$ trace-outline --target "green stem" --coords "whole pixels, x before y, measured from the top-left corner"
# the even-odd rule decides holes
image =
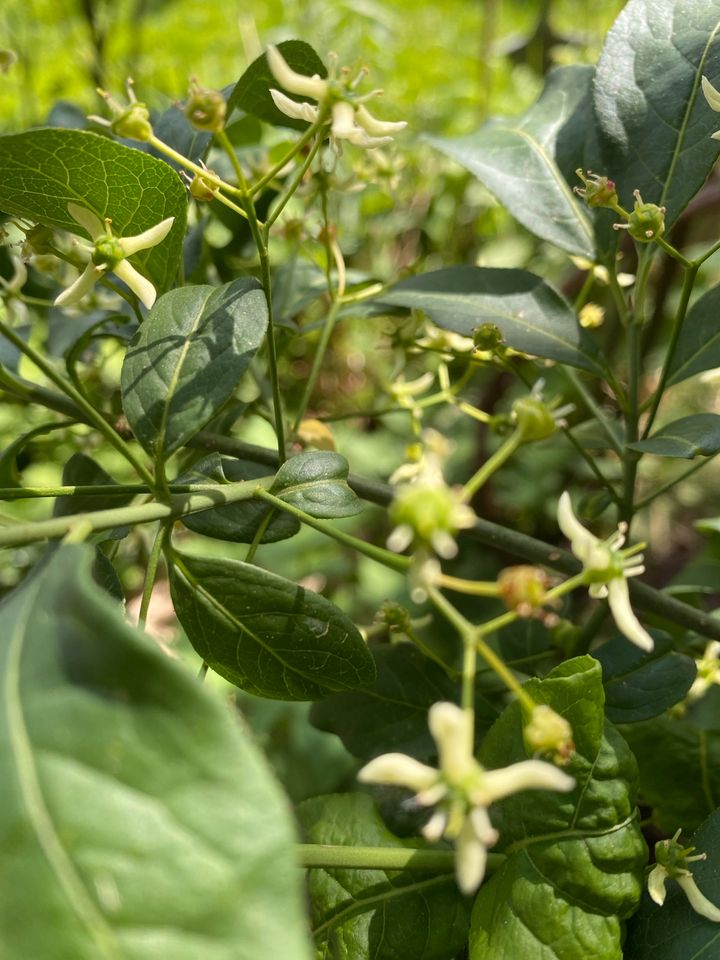
[[[225,181],[212,171],[206,169],[195,163],[153,135],[148,142],[160,152],[178,164],[193,172],[212,185],[242,199],[244,198],[242,190],[233,186]],[[239,211],[244,216],[248,215],[243,211]]]
[[[652,404],[643,433],[643,438],[648,436],[652,427],[666,388],[680,335],[687,312],[688,305],[699,267],[699,263],[693,263],[686,267],[680,299],[674,321],[669,344],[667,349],[659,382],[655,392]]]
[[[280,161],[275,164],[260,178],[250,187],[250,193],[254,196],[263,190],[287,165],[322,128],[326,122],[326,115],[322,114],[312,125],[307,128],[299,139]]]
[[[455,853],[451,850],[423,849],[414,849],[406,847],[381,847],[337,845],[298,844],[295,848],[298,861],[303,868],[405,870],[431,871],[441,873],[453,873],[455,865]],[[502,854],[488,853],[487,873],[495,872],[506,859]]]
[[[326,316],[321,335],[313,360],[311,370],[305,385],[293,426],[293,432],[297,432],[311,399],[335,325],[341,302],[338,298],[334,297]]]
[[[207,509],[253,498],[262,485],[270,486],[275,478],[267,477],[258,479],[208,487],[207,492],[201,493],[171,495],[168,502],[163,503],[155,501],[147,503],[59,517],[31,523],[19,523],[12,527],[0,530],[0,546],[16,546],[43,540],[63,537],[78,525],[88,526],[88,533],[110,529],[117,526],[132,525],[161,520],[166,520],[198,512]]]
[[[276,497],[265,489],[258,487],[255,496],[295,517],[305,524],[368,557],[400,573],[407,573],[411,565],[411,558],[399,555],[373,544],[368,543],[342,531],[327,521],[318,519]]]
[[[167,524],[160,524],[156,533],[147,563],[138,619],[138,625],[145,625],[154,586],[156,580],[165,539],[169,532]]]
[[[519,428],[513,431],[495,452],[466,483],[463,488],[463,500],[469,501],[474,495],[501,466],[507,461],[523,442],[524,431]]]
[[[638,323],[631,323],[627,329],[628,375],[628,409],[625,416],[626,443],[638,441],[639,404],[640,351],[641,341],[640,332],[641,328]],[[623,502],[619,519],[630,526],[634,513],[635,486],[639,456],[633,450],[625,449],[623,462],[624,486]]]
[[[83,419],[94,426],[123,457],[129,462],[136,472],[150,487],[154,487],[155,483],[153,476],[135,456],[130,448],[105,419],[74,386],[58,374],[56,370],[28,343],[23,340],[9,327],[0,320],[0,332],[22,353],[83,412]]]
[[[623,457],[623,447],[614,432],[608,417],[584,384],[578,374],[572,367],[566,365],[562,367],[563,372],[589,411],[595,418],[607,436],[610,446],[619,456]]]
[[[277,198],[267,219],[265,225],[266,234],[279,217],[282,212],[294,194],[311,165],[321,146],[322,140],[318,138],[303,163],[290,181],[286,189],[281,196]]]

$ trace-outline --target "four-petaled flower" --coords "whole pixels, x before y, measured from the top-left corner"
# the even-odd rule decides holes
[[[650,651],[654,648],[653,639],[638,621],[630,605],[627,578],[642,574],[645,570],[641,552],[643,545],[621,550],[625,540],[626,525],[621,524],[613,535],[603,542],[597,538],[580,523],[574,514],[569,494],[565,491],[560,498],[558,508],[558,523],[563,534],[570,540],[572,552],[583,564],[590,595],[594,598],[607,598],[612,613],[619,630],[630,640],[643,650]]]
[[[278,110],[293,119],[300,119],[312,124],[318,120],[323,112],[331,121],[331,134],[334,140],[346,140],[357,147],[372,148],[391,142],[393,134],[406,127],[406,121],[390,122],[378,120],[365,107],[364,103],[382,92],[377,90],[363,96],[357,96],[351,91],[364,74],[363,70],[353,81],[344,76],[339,80],[334,76],[335,66],[333,61],[330,78],[324,79],[318,75],[308,76],[297,72],[290,67],[276,46],[270,46],[267,51],[267,61],[274,78],[283,89],[298,96],[312,98],[317,104],[295,101],[279,90],[271,89],[270,94]]]
[[[360,770],[358,777],[362,782],[404,786],[414,791],[419,805],[436,808],[422,832],[427,839],[436,841],[444,836],[454,841],[456,854],[455,863],[458,886],[464,894],[472,894],[480,886],[485,873],[487,849],[496,843],[498,836],[489,819],[488,808],[493,802],[523,790],[534,789],[569,791],[575,786],[575,780],[551,764],[538,760],[522,761],[501,769],[485,770],[473,756],[473,728],[471,715],[450,702],[438,702],[430,708],[428,722],[440,756],[438,770],[404,754],[392,753],[378,756]]]
[[[695,912],[714,922],[720,922],[720,909],[714,904],[700,891],[692,874],[688,867],[689,863],[706,859],[706,853],[691,855],[695,847],[684,847],[677,841],[681,832],[679,828],[671,839],[658,841],[655,846],[656,863],[648,875],[648,891],[653,901],[662,907],[665,900],[666,892],[665,886],[668,879],[674,879],[682,889]]]
[[[111,271],[133,291],[145,306],[149,308],[154,304],[157,295],[154,285],[130,264],[127,258],[140,251],[156,246],[168,235],[175,217],[169,217],[147,230],[135,236],[127,237],[114,237],[110,227],[111,221],[107,218],[104,223],[88,209],[71,202],[67,204],[69,214],[92,238],[93,246],[77,243],[75,247],[89,257],[89,262],[78,278],[55,299],[55,306],[66,306],[78,302],[106,272]]]

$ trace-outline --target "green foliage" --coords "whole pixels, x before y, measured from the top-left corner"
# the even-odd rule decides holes
[[[0,606],[4,707],[0,721],[0,760],[4,800],[0,814],[1,866],[4,908],[0,922],[3,948],[8,957],[89,958],[106,957],[151,960],[161,953],[180,958],[254,958],[272,952],[297,960],[309,957],[300,912],[300,889],[289,848],[292,830],[285,804],[256,749],[220,699],[201,688],[185,670],[170,661],[154,644],[125,624],[118,606],[105,598],[89,579],[90,548],[75,545],[62,548]],[[283,911],[283,924],[274,923],[277,908]]]
[[[561,960],[587,957],[589,949],[598,960],[620,957],[621,919],[633,912],[639,898],[645,848],[634,811],[636,772],[634,758],[619,734],[603,720],[603,693],[600,666],[588,656],[565,662],[542,681],[530,681],[525,688],[537,702],[547,703],[570,722],[575,733],[576,751],[566,769],[576,780],[576,790],[569,795],[543,791],[530,802],[522,792],[498,803],[494,821],[500,830],[502,847],[508,854],[505,864],[481,889],[474,905],[470,939],[471,960],[543,954]],[[509,706],[485,738],[480,759],[491,768],[525,757],[519,704]]]
[[[326,599],[287,580],[253,565],[225,560],[205,560],[188,556],[174,555],[171,571],[171,589],[177,615],[195,649],[210,667],[241,688],[260,696],[292,700],[316,699],[340,689],[352,688],[372,682],[375,672],[373,661],[352,621]]]
[[[324,519],[331,519],[356,515],[362,511],[362,503],[347,484],[348,463],[341,455],[328,451],[315,451],[302,453],[285,462],[278,470],[269,492],[284,502],[304,511],[309,516]]]
[[[71,130],[42,129],[0,137],[0,166],[5,171],[0,190],[0,210],[80,235],[81,229],[68,212],[68,202],[85,207],[102,220],[109,218],[116,236],[135,236],[170,216],[176,217],[171,230],[163,244],[136,253],[134,258],[161,293],[172,285],[178,268],[186,219],[185,192],[178,178],[166,164],[140,151],[89,132]]]
[[[309,890],[312,902],[312,930],[319,956],[325,960],[359,960],[368,956],[381,960],[452,960],[466,940],[469,916],[469,902],[459,894],[452,877],[446,874],[415,877],[410,881],[395,872],[369,869],[317,869],[309,872]],[[417,843],[399,840],[384,825],[368,796],[356,794],[319,797],[305,802],[298,809],[300,825],[306,838],[314,843],[384,847],[416,847]]]
[[[160,464],[211,420],[229,399],[264,337],[267,324],[267,308],[263,291],[254,280],[240,279],[218,288],[198,285],[173,291],[157,302],[129,346],[123,366],[121,382],[125,412],[135,435],[143,446]]]
[[[698,456],[713,456],[720,452],[720,414],[703,413],[681,418],[662,427],[646,440],[628,444],[628,448],[659,456],[692,459]]]

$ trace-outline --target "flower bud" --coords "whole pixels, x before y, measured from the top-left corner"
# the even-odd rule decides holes
[[[473,339],[475,347],[479,350],[486,351],[492,351],[503,345],[504,339],[498,325],[488,322],[482,324],[473,331]]]
[[[201,88],[194,80],[190,90],[189,98],[184,111],[189,122],[197,130],[213,133],[220,132],[224,126],[226,114],[226,103],[222,94],[216,90],[209,90]]]
[[[150,140],[153,136],[153,130],[150,120],[149,110],[144,103],[137,101],[130,104],[128,108],[113,119],[110,124],[113,133],[124,138],[145,142]]]
[[[516,565],[502,570],[497,579],[500,597],[509,609],[516,610],[522,615],[525,611],[529,613],[534,609],[542,606],[543,599],[551,583],[550,578],[546,572],[540,568],[528,565]]]
[[[190,181],[188,189],[192,197],[201,202],[208,202],[214,200],[218,191],[218,187],[204,175],[199,174],[195,174]]]
[[[642,243],[646,243],[661,237],[665,230],[665,222],[664,217],[666,208],[652,203],[645,203],[642,199],[639,190],[634,190],[635,202],[633,211],[629,216],[627,224],[614,224],[614,229],[626,229],[635,240]]]
[[[543,400],[531,394],[520,398],[514,402],[512,408],[515,425],[523,434],[523,442],[540,440],[552,435],[557,430],[557,423],[552,411]]]
[[[524,727],[523,736],[526,747],[530,753],[539,753],[546,756],[552,756],[557,762],[567,762],[575,751],[572,728],[568,721],[546,704],[541,704],[534,707],[529,721]]]
[[[22,254],[23,258],[27,259],[32,256],[39,255],[45,255],[52,252],[54,235],[52,228],[39,224],[26,232],[24,242],[22,248]]]
[[[615,182],[605,177],[588,171],[586,177],[581,168],[576,170],[576,174],[583,182],[584,188],[575,186],[573,189],[576,194],[582,197],[589,207],[608,207],[613,208],[617,206],[618,202]]]

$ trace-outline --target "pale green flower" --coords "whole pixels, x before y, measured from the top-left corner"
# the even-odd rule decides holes
[[[406,121],[390,122],[378,120],[365,107],[365,102],[381,92],[377,90],[360,97],[353,93],[354,87],[364,75],[364,70],[352,81],[341,72],[341,79],[336,78],[334,60],[331,66],[331,76],[326,80],[317,75],[309,76],[297,72],[290,67],[276,46],[269,46],[266,54],[269,68],[278,84],[290,93],[315,100],[317,104],[293,100],[280,90],[271,89],[270,94],[277,108],[286,116],[312,123],[319,119],[322,106],[329,110],[331,121],[330,134],[335,141],[346,140],[357,147],[374,148],[391,142],[393,134],[406,127]]]
[[[583,564],[591,597],[607,599],[616,624],[624,635],[643,650],[650,651],[654,648],[653,639],[639,622],[630,605],[627,578],[642,574],[645,569],[640,545],[624,550],[620,549],[625,541],[625,525],[621,524],[615,534],[603,541],[597,538],[579,522],[573,511],[569,494],[565,491],[560,498],[558,508],[558,523],[563,534],[570,540],[572,552]]]
[[[540,760],[527,760],[497,770],[485,770],[473,756],[472,716],[451,702],[438,702],[430,708],[428,722],[439,754],[439,770],[401,753],[391,753],[379,756],[363,767],[357,775],[361,782],[403,786],[414,791],[417,804],[437,808],[422,831],[426,838],[435,841],[444,836],[454,841],[456,854],[456,879],[462,892],[469,895],[475,892],[483,880],[487,858],[487,849],[496,843],[498,835],[489,818],[488,807],[497,800],[526,789],[545,789],[565,792],[575,787],[574,779],[552,765]]]
[[[145,306],[149,308],[154,304],[157,295],[154,285],[130,264],[127,258],[140,251],[154,247],[165,239],[171,228],[175,218],[169,217],[139,235],[128,237],[115,237],[111,230],[111,221],[107,218],[104,223],[90,210],[72,202],[68,204],[68,213],[91,237],[94,246],[76,242],[75,247],[90,259],[83,272],[54,302],[56,306],[66,306],[79,302],[105,273],[111,271],[133,291]]]

